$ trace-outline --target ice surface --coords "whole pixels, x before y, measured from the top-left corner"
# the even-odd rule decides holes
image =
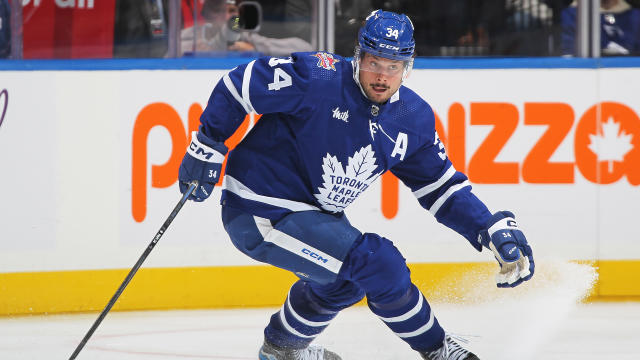
[[[469,337],[468,346],[484,360],[519,359],[640,360],[640,303],[600,303],[578,304],[578,300],[586,294],[596,275],[590,266],[559,262],[538,263],[535,277],[527,286],[511,289],[496,289],[492,279],[469,277],[452,286],[468,287],[465,298],[431,304],[446,330]],[[263,328],[276,308],[263,309],[121,312],[109,313],[77,359],[161,360],[168,359],[257,359],[257,351],[262,341]],[[98,314],[80,314],[0,318],[0,359],[68,359]],[[317,340],[342,355],[344,360],[375,359],[419,359],[418,355],[409,348],[364,307],[353,307],[342,312]]]

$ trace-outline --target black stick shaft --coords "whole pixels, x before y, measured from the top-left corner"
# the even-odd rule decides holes
[[[95,321],[92,326],[78,345],[69,360],[75,359],[103,320],[114,305],[140,267],[179,212],[187,200],[190,194],[194,191],[198,184],[196,180],[190,184],[188,189],[174,208],[162,226],[156,234],[151,242],[130,271],[118,289],[104,309]]]

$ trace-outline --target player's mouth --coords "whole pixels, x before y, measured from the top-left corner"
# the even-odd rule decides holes
[[[371,87],[375,93],[380,94],[386,92],[389,87],[385,85],[377,84],[371,84]]]

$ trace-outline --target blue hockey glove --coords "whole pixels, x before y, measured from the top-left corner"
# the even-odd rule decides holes
[[[533,276],[535,266],[531,249],[522,231],[518,228],[513,213],[506,211],[499,211],[492,216],[485,229],[480,232],[479,236],[479,240],[483,246],[491,250],[501,267],[500,271],[496,276],[496,282],[498,287],[514,287],[525,281],[529,280]]]
[[[188,198],[199,203],[209,197],[213,189],[219,178],[223,161],[228,149],[223,143],[216,142],[210,139],[203,134],[195,131],[192,134],[192,140],[189,146],[180,166],[178,175],[180,192],[183,193],[189,188],[189,183],[194,180],[198,180],[198,186]]]

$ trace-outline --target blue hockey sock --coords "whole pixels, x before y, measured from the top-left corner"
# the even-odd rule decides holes
[[[415,285],[411,284],[409,291],[399,299],[391,303],[385,304],[381,304],[369,302],[369,307],[394,333],[411,346],[415,350],[424,352],[434,350],[440,347],[444,339],[445,333],[435,317],[431,308],[427,301]]]
[[[266,340],[279,347],[292,348],[304,348],[308,346],[310,342],[327,327],[331,320],[337,315],[338,311],[330,310],[320,306],[318,302],[314,301],[313,296],[310,292],[310,287],[306,282],[298,281],[291,288],[284,304],[280,310],[272,316],[270,322],[264,331]]]

